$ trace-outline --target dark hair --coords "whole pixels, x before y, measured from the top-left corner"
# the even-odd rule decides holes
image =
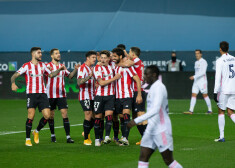
[[[123,50],[127,49],[125,48],[127,47],[123,44],[119,44],[118,43],[117,48],[121,48]]]
[[[88,51],[86,54],[86,58],[92,55],[94,55],[98,54],[94,51]]]
[[[34,51],[41,50],[41,48],[39,47],[32,47],[30,51],[31,55]]]
[[[171,54],[174,54],[172,53],[176,54],[176,51],[172,51]]]
[[[198,51],[201,53],[203,52],[199,49],[196,49],[195,52]]]
[[[158,77],[160,73],[159,68],[155,65],[151,65],[149,66],[145,69],[149,69],[151,72],[152,73],[156,73],[157,77]]]
[[[110,52],[107,50],[102,50],[100,53],[100,55],[103,54],[107,55],[107,57],[110,57]]]
[[[140,48],[136,47],[131,47],[131,51],[135,53],[135,55],[139,57],[141,52]]]
[[[51,56],[54,52],[55,51],[60,49],[54,48],[50,50],[50,54]]]
[[[220,42],[220,47],[223,52],[228,52],[229,48],[229,43],[225,41],[221,41],[223,42]]]
[[[119,56],[123,55],[122,56],[123,59],[125,56],[124,51],[120,48],[114,48],[112,51],[112,53],[115,53]]]

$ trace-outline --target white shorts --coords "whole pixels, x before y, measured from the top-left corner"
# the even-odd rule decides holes
[[[229,94],[219,93],[218,96],[218,100],[219,102],[217,103],[218,107],[222,110],[226,110],[228,108],[234,110],[235,110],[235,94]]]
[[[199,91],[203,94],[207,94],[208,92],[207,86],[207,82],[194,82],[192,88],[192,93],[198,94],[199,92]]]
[[[173,151],[173,140],[172,135],[171,135],[166,131],[163,132],[159,134],[153,135],[152,135],[146,132],[144,134],[141,141],[141,145],[139,146],[149,148],[155,150],[158,148],[159,152],[161,153],[168,149],[171,151]]]

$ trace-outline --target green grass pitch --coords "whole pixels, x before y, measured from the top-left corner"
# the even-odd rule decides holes
[[[25,124],[27,116],[26,105],[26,100],[0,100],[1,113],[0,128],[0,168],[4,167],[8,168],[13,167],[30,167],[34,168],[51,167],[55,168],[64,167],[89,168],[136,168],[140,150],[140,147],[134,144],[141,138],[136,128],[131,129],[129,140],[131,145],[123,148],[113,143],[99,147],[94,147],[94,131],[91,132],[91,137],[93,141],[93,146],[83,146],[83,139],[81,135],[83,128],[79,125],[71,127],[71,137],[75,140],[75,144],[67,144],[65,134],[63,127],[55,129],[57,139],[57,143],[50,143],[50,133],[48,129],[40,131],[40,143],[37,145],[33,142],[33,147],[27,147],[24,145],[25,141],[25,132],[17,133],[13,132],[25,131]],[[231,168],[235,167],[234,153],[235,145],[235,126],[231,119],[226,116],[225,134],[226,143],[215,143],[214,140],[219,134],[217,120],[217,107],[213,101],[213,115],[205,115],[207,108],[204,100],[197,100],[194,115],[183,115],[182,112],[188,110],[189,106],[189,100],[169,100],[170,117],[172,122],[174,143],[174,158],[181,163],[184,168]],[[69,119],[71,125],[82,124],[84,117],[80,104],[77,100],[68,100],[69,108]],[[165,166],[158,151],[156,151],[150,160],[150,168],[156,168],[154,167],[164,168]],[[55,127],[63,126],[61,114],[58,110],[55,115]],[[33,123],[33,129],[35,129],[42,115],[37,112]]]

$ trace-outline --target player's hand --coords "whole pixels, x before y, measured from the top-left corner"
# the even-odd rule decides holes
[[[46,67],[51,71],[52,71],[52,67],[50,66]]]
[[[74,69],[78,70],[78,69],[81,65],[80,64],[76,64],[74,67]]]
[[[89,74],[90,77],[94,76],[93,75],[93,68],[92,66],[91,71]]]
[[[66,67],[64,65],[60,67],[59,70],[61,71],[62,70],[66,70]]]
[[[96,62],[98,63],[96,64],[101,66],[101,62]]]
[[[138,94],[136,98],[136,102],[137,104],[141,104],[143,101],[142,96]]]
[[[97,89],[99,86],[99,84],[95,83],[95,88]]]
[[[117,73],[115,76],[116,81],[117,80],[121,78],[122,77],[121,74]]]
[[[214,100],[217,104],[218,103],[217,94],[218,93],[214,93]]]
[[[137,125],[134,120],[131,120],[127,125],[128,128],[132,128],[133,126]]]
[[[16,84],[14,83],[12,83],[11,87],[12,91],[17,91],[18,88]]]
[[[194,80],[194,76],[190,76],[189,78],[190,80]]]

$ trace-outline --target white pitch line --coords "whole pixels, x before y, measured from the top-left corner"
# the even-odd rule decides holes
[[[0,136],[3,135],[15,134],[20,133],[24,133],[27,131],[10,131],[6,132],[0,132]],[[84,124],[73,124],[75,125],[70,125],[71,127],[74,126],[80,126]],[[64,128],[64,126],[57,126],[59,127],[54,127],[57,128]],[[41,130],[47,130],[50,128],[44,128]]]

